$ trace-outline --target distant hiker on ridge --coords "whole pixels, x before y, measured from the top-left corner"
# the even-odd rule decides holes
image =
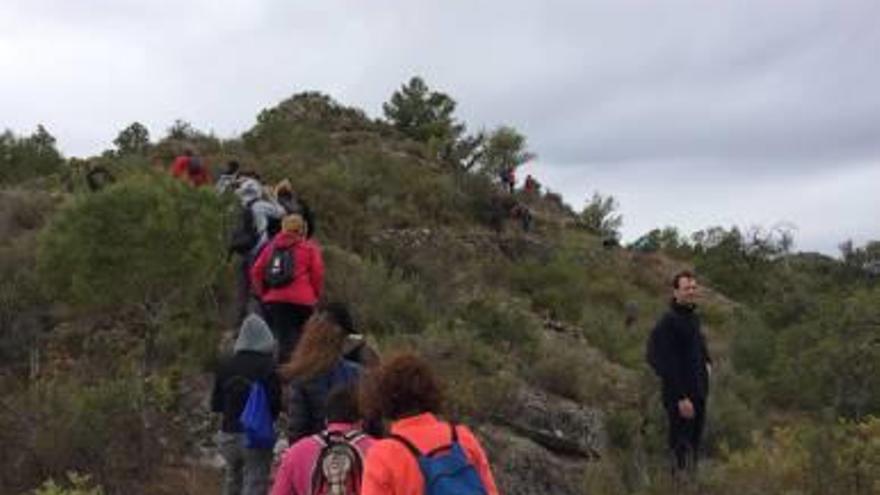
[[[649,337],[647,349],[647,360],[662,382],[662,400],[669,419],[668,444],[674,456],[674,470],[676,474],[696,471],[698,453],[705,422],[711,361],[696,310],[698,287],[695,277],[691,272],[683,271],[673,277],[673,297],[670,308],[660,319]]]
[[[175,158],[170,170],[173,177],[186,181],[197,187],[210,183],[211,179],[203,160],[190,148],[186,148],[182,154]]]

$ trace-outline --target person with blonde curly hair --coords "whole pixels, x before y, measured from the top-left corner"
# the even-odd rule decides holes
[[[302,327],[312,314],[323,293],[324,277],[324,264],[320,248],[317,244],[305,237],[305,223],[302,215],[286,215],[282,220],[281,230],[259,254],[250,271],[251,288],[261,302],[266,319],[279,342],[279,362],[285,362],[297,344]]]

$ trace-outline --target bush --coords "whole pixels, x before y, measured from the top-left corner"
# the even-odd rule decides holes
[[[142,330],[145,337],[145,363],[149,365],[154,358],[156,333],[176,312],[197,313],[200,301],[219,278],[225,265],[225,204],[210,189],[195,189],[163,175],[141,174],[96,193],[79,197],[56,215],[40,238],[38,265],[40,277],[52,295],[78,308],[112,314],[129,312],[139,317],[133,328]]]
[[[426,329],[433,316],[418,285],[399,271],[388,267],[380,260],[366,260],[329,245],[324,251],[327,265],[335,268],[328,272],[326,299],[345,301],[351,304],[359,327],[364,331],[379,336],[414,333],[421,333]]]
[[[66,474],[67,480],[66,487],[59,485],[52,479],[47,480],[38,488],[33,491],[33,495],[103,495],[105,491],[99,486],[93,486],[90,475],[82,475],[71,471]]]

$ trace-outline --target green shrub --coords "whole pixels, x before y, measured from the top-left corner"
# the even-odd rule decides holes
[[[33,495],[103,495],[105,491],[99,486],[93,486],[90,475],[82,475],[71,471],[66,474],[67,480],[66,487],[58,484],[52,479],[47,480],[38,488],[33,491]]]

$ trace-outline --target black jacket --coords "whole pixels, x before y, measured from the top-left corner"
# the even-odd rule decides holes
[[[230,433],[241,433],[242,429],[239,418],[246,404],[251,383],[255,380],[261,380],[266,390],[273,419],[277,418],[281,408],[281,389],[279,379],[275,370],[275,362],[272,355],[248,351],[243,351],[230,356],[220,363],[215,374],[215,381],[211,399],[211,407],[212,411],[223,414],[222,431]]]
[[[707,350],[705,338],[700,329],[700,320],[693,307],[680,305],[673,302],[670,309],[660,319],[653,330],[649,339],[647,356],[648,361],[662,381],[664,402],[668,405],[684,398],[697,399],[705,399],[709,394],[708,371],[706,365],[712,362]]]
[[[303,437],[317,433],[324,429],[326,421],[326,400],[329,393],[336,386],[352,384],[359,379],[361,372],[361,367],[357,364],[341,358],[332,369],[314,378],[304,381],[296,380],[292,382],[288,404],[288,436],[291,443]]]

